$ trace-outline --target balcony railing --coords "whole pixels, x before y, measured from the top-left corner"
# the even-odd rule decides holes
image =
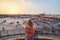
[[[17,35],[18,36],[19,34],[22,38],[23,35],[25,38],[25,31],[22,29],[14,29],[10,30],[0,30],[0,39],[3,39],[7,38],[7,39],[12,36],[16,36]],[[60,34],[58,33],[43,33],[45,32],[36,31],[35,36],[35,38],[39,38],[36,36],[42,35],[55,37],[56,35],[56,37],[60,37]]]

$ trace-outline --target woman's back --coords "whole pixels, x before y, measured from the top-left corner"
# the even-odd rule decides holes
[[[35,33],[35,28],[33,26],[31,29],[28,27],[25,28],[26,36],[27,37],[33,37]]]

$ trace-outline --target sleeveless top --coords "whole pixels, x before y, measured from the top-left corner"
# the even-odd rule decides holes
[[[34,37],[35,32],[35,28],[33,26],[31,30],[29,27],[27,27],[25,28],[26,36],[27,37]]]

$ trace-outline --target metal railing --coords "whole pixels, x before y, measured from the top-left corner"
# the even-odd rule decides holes
[[[25,31],[22,29],[14,29],[10,30],[0,30],[0,39],[7,38],[5,37],[9,38],[11,36],[20,35],[24,35],[25,37]],[[51,36],[59,36],[60,38],[60,34],[52,33],[46,33],[38,31],[36,31],[35,36],[36,38],[38,35],[42,35]]]

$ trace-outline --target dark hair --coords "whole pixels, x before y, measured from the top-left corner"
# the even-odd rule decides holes
[[[29,27],[33,27],[33,23],[32,20],[28,20],[28,22],[27,23]]]

